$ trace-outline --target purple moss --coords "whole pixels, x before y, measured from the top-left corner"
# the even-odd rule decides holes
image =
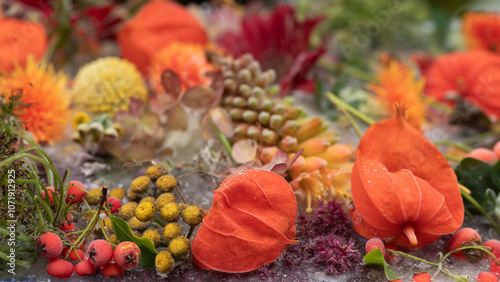
[[[334,201],[329,201],[326,205],[321,201],[319,201],[314,215],[306,215],[302,214],[298,217],[297,226],[297,236],[302,237],[309,238],[317,236],[322,236],[330,234],[343,235],[352,233],[352,223],[348,214],[344,211],[342,203]]]
[[[351,237],[343,237],[332,233],[328,235],[318,237],[308,248],[313,254],[313,261],[317,267],[324,269],[325,273],[330,275],[335,274],[339,274],[350,270],[362,262],[361,253],[357,247],[356,249],[356,241]]]

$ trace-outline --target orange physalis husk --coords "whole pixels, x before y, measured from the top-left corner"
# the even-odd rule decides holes
[[[293,192],[286,180],[274,173],[262,170],[246,170],[229,176],[214,193],[214,199],[211,209],[197,232],[191,248],[195,265],[202,269],[233,273],[240,273],[254,270],[277,259],[288,244],[295,243],[295,224],[297,213],[297,203]]]
[[[352,172],[351,184],[352,194],[355,209],[351,210],[351,214],[355,229],[360,235],[366,238],[378,237],[387,242],[406,248],[413,248],[422,247],[433,242],[442,235],[449,234],[459,229],[462,224],[464,216],[464,208],[455,173],[439,150],[414,127],[404,119],[404,109],[398,107],[396,115],[389,119],[373,124],[367,131],[361,140],[357,150],[356,160]]]

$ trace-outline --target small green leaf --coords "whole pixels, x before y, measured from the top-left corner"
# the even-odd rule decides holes
[[[498,161],[494,167],[493,166],[491,177],[493,182],[497,188],[497,193],[500,187],[500,161]]]
[[[133,235],[130,227],[127,222],[122,219],[112,216],[110,216],[117,238],[120,242],[129,241],[136,243],[141,250],[140,263],[142,267],[147,268],[153,269],[155,266],[155,258],[158,253],[155,248],[153,243],[150,239],[141,237],[140,238]]]
[[[498,187],[496,187],[492,179],[492,167],[488,164],[479,160],[471,158],[464,158],[461,162],[455,171],[459,182],[466,187],[471,190],[471,195],[477,202],[482,203],[487,188],[491,188],[493,191],[498,192]]]
[[[384,271],[387,279],[391,281],[399,279],[398,275],[397,275],[391,267],[385,260],[382,251],[378,248],[367,253],[363,259],[364,263],[367,265],[376,265],[384,267]]]
[[[495,207],[496,203],[496,199],[497,195],[496,194],[492,189],[488,188],[485,193],[482,205],[485,211],[488,212],[492,211]]]

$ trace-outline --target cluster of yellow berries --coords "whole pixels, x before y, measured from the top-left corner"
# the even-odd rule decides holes
[[[193,228],[202,222],[205,212],[201,207],[176,202],[175,196],[171,193],[177,185],[176,178],[168,174],[165,169],[159,165],[153,165],[147,169],[144,176],[139,176],[133,180],[128,191],[127,196],[131,201],[121,206],[119,210],[118,216],[127,221],[136,236],[150,239],[154,243],[155,247],[167,247],[167,249],[160,252],[156,258],[156,267],[159,272],[163,273],[167,273],[171,271],[174,265],[174,258],[182,258],[189,252],[190,246],[190,240],[185,236],[183,236],[183,226],[177,221],[180,217],[185,223]],[[150,196],[156,193],[161,193],[156,197]],[[143,232],[141,236],[139,232]]]

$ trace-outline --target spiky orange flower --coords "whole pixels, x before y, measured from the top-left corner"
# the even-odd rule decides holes
[[[491,12],[470,12],[465,15],[463,21],[463,33],[465,37],[466,43],[470,49],[485,49],[494,52],[500,52],[500,14]]]
[[[391,60],[388,64],[385,64],[380,72],[376,76],[378,83],[370,83],[367,87],[376,94],[379,99],[387,106],[388,111],[392,114],[396,112],[395,104],[403,104],[407,106],[406,117],[407,121],[409,122],[417,128],[420,128],[424,122],[425,116],[425,108],[422,99],[423,90],[425,83],[424,79],[417,79],[414,72],[407,66],[395,60]]]
[[[44,62],[39,63],[35,61],[33,57],[29,57],[24,68],[17,64],[10,73],[4,73],[0,80],[0,84],[1,94],[7,98],[21,91],[21,95],[20,102],[25,105],[15,110],[15,114],[19,116],[21,121],[25,123],[28,131],[32,133],[37,142],[51,142],[61,139],[65,126],[69,120],[69,96],[65,93],[65,89],[67,78],[62,72],[55,72],[53,66]]]
[[[207,71],[211,70],[212,66],[207,61],[204,51],[205,49],[203,45],[192,44],[179,42],[174,42],[161,50],[153,56],[149,70],[149,78],[153,87],[157,93],[163,93],[164,91],[161,85],[161,75],[165,70],[169,69],[176,73],[181,78],[182,89],[187,89],[195,86],[206,85],[210,82],[209,78],[205,75]]]

